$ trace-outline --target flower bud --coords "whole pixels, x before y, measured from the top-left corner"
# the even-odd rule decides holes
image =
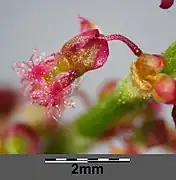
[[[136,86],[141,90],[146,92],[150,92],[152,90],[152,86],[153,80],[157,74],[161,72],[165,66],[166,63],[164,57],[163,57],[159,55],[146,54],[142,54],[137,60],[136,62],[132,63],[131,70],[131,75],[133,83]]]
[[[160,55],[150,54],[142,54],[138,59],[136,62],[136,67],[138,71],[138,73],[141,77],[145,77],[149,75],[154,75],[162,71],[166,64],[166,62],[165,58]]]
[[[154,99],[158,102],[160,102],[168,104],[172,104],[176,99],[176,84],[175,82],[171,77],[164,74],[158,74],[155,80],[153,87],[152,95]]]

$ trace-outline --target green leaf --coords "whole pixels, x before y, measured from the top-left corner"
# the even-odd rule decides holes
[[[166,51],[161,54],[161,55],[165,57],[167,62],[166,66],[162,72],[169,75],[173,77],[176,77],[176,41],[174,41],[167,49]]]

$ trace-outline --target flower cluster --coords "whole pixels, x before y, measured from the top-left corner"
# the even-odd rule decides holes
[[[58,53],[54,53],[49,56],[45,57],[40,56],[36,50],[28,62],[22,62],[16,63],[14,68],[20,75],[22,84],[25,88],[26,93],[32,101],[34,103],[47,107],[49,114],[53,115],[53,111],[60,118],[60,112],[66,107],[72,105],[72,101],[70,101],[70,97],[77,86],[77,82],[82,75],[89,71],[97,69],[103,66],[106,62],[108,58],[109,54],[109,48],[108,41],[117,40],[124,42],[134,53],[136,56],[140,56],[142,53],[140,49],[131,41],[127,38],[122,35],[118,34],[114,34],[106,36],[100,33],[100,32],[94,25],[84,18],[79,16],[81,27],[81,33],[66,42]]]

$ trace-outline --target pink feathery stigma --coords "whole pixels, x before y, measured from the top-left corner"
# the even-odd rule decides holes
[[[32,99],[33,103],[39,104],[43,106],[47,107],[49,116],[60,117],[61,113],[61,112],[64,108],[72,105],[72,103],[69,99],[75,89],[77,85],[76,80],[75,82],[76,73],[73,71],[68,71],[68,72],[58,75],[58,77],[54,78],[54,80],[49,84],[45,84],[47,85],[39,88],[41,89],[36,89],[30,92],[29,95],[30,99]],[[57,109],[57,113],[56,115],[56,111]],[[54,111],[54,115],[53,113]]]
[[[118,40],[124,42],[132,51],[135,55],[139,57],[142,53],[142,51],[139,47],[126,37],[122,36],[124,35],[116,34],[111,34],[113,35],[109,35],[104,37],[107,41]]]
[[[22,85],[24,86],[24,90],[28,91],[27,92],[26,94],[32,101],[32,103],[36,103],[43,106],[47,107],[48,109],[49,114],[53,112],[53,109],[57,109],[59,116],[60,114],[61,109],[62,109],[67,106],[71,106],[71,101],[69,101],[69,99],[74,89],[77,87],[76,74],[75,72],[71,70],[66,72],[61,73],[54,77],[54,75],[51,80],[52,81],[47,82],[45,76],[47,76],[56,66],[58,58],[61,55],[58,53],[54,53],[49,56],[45,57],[39,56],[36,50],[34,53],[31,57],[29,61],[30,62],[20,62],[15,64],[14,68],[16,72],[20,75]]]
[[[33,101],[35,103],[39,104],[48,108],[48,113],[52,112],[53,108],[58,110],[58,112],[62,112],[60,111],[62,110],[64,105],[69,106],[69,101],[68,99],[69,97],[73,92],[76,86],[75,80],[76,74],[74,71],[69,71],[67,72],[62,74],[55,78],[52,83],[46,86],[41,89],[33,91],[30,93],[30,97]]]
[[[161,0],[160,8],[164,9],[168,9],[169,8],[173,5],[174,1],[175,0]]]
[[[14,69],[19,75],[21,79],[21,83],[26,86],[27,85],[36,86],[34,85],[42,84],[43,82],[43,75],[47,73],[50,69],[52,69],[55,63],[56,57],[60,54],[54,53],[47,57],[43,57],[38,54],[37,50],[34,50],[34,52],[32,56],[30,57],[29,62],[19,62],[14,65]]]

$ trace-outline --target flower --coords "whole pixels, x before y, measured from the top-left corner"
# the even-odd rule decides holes
[[[175,80],[171,78],[171,77],[167,75],[163,75],[159,77],[159,74],[158,76],[158,80],[155,81],[157,82],[155,82],[153,87],[154,89],[152,93],[153,93],[153,97],[159,102],[161,102],[167,104],[175,104],[176,100],[176,84]]]
[[[66,42],[61,49],[59,53],[54,53],[47,57],[39,55],[35,49],[34,53],[29,60],[29,63],[25,62],[20,62],[15,64],[14,68],[20,76],[23,87],[24,85],[27,96],[31,99],[32,103],[36,103],[43,106],[47,107],[49,115],[56,117],[57,120],[61,115],[61,111],[67,107],[74,105],[70,98],[74,91],[77,86],[79,79],[82,75],[89,71],[97,69],[103,66],[106,62],[108,58],[109,54],[109,48],[108,41],[115,40],[119,40],[123,42],[133,51],[135,55],[139,56],[142,52],[134,43],[127,38],[119,34],[115,34],[106,36],[101,34],[98,29],[90,29],[74,37]]]
[[[106,36],[100,33],[101,32],[97,29],[90,29],[78,35],[67,41],[61,49],[60,54],[57,61],[57,66],[56,71],[59,72],[67,71],[71,69],[75,71],[78,77],[82,76],[85,73],[91,70],[94,70],[99,68],[103,66],[106,62],[108,58],[109,54],[109,47],[108,42],[114,40],[118,40],[124,42],[133,52],[136,56],[141,56],[142,52],[134,43],[127,38],[122,35],[118,34],[114,34]]]
[[[136,62],[132,63],[131,70],[131,75],[133,83],[136,86],[146,95],[152,96],[155,101],[167,104],[172,104],[175,102],[176,96],[176,84],[174,80],[169,75],[162,73],[161,73],[164,68],[166,65],[166,61],[164,57],[160,55],[150,54],[142,54],[137,60]]]
[[[159,55],[155,55],[143,54],[137,59],[137,61],[132,64],[131,69],[131,75],[133,83],[136,86],[142,91],[144,99],[146,97],[144,96],[152,97],[156,102],[160,103],[169,104],[173,104],[174,106],[172,112],[172,116],[175,124],[175,114],[176,94],[176,82],[171,76],[161,72],[165,68],[166,64],[166,60],[163,56]]]
[[[160,8],[164,9],[168,9],[169,8],[173,5],[174,1],[175,0],[161,0]]]

